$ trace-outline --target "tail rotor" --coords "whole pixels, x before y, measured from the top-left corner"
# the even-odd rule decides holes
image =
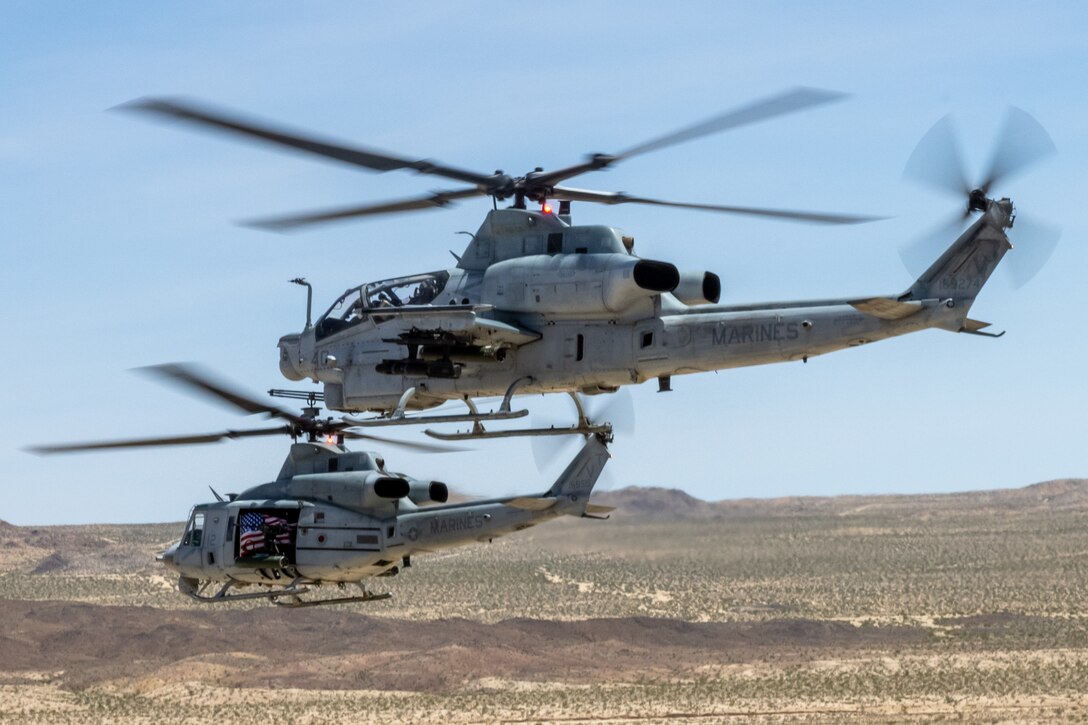
[[[1000,183],[1022,172],[1056,152],[1056,147],[1046,130],[1028,112],[1010,106],[987,168],[978,184],[970,184],[951,115],[943,117],[926,133],[909,158],[904,170],[904,177],[916,183],[959,198],[964,205],[954,216],[900,249],[900,257],[910,272],[917,277],[963,229],[972,213],[989,209],[991,190]],[[1060,235],[1059,228],[1021,216],[1016,221],[1016,230],[1009,235],[1019,252],[1009,258],[1008,270],[1015,288],[1024,285],[1040,270],[1052,253]],[[1008,228],[1014,227],[1010,217]]]
[[[572,395],[572,400],[577,400],[574,412],[580,416],[584,415],[587,422],[597,425],[602,424],[610,425],[613,433],[626,437],[633,436],[635,429],[635,411],[632,396],[625,387],[614,393],[591,397],[578,394]],[[575,436],[533,436],[530,441],[536,468],[543,473],[552,473],[570,458],[571,450],[578,440]],[[535,416],[534,426],[538,428],[570,428],[569,418],[558,418]],[[614,481],[606,469],[597,490],[606,490],[613,487]]]

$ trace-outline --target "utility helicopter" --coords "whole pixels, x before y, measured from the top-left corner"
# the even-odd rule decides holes
[[[705,135],[760,122],[838,100],[843,94],[799,87],[612,154],[592,154],[583,162],[549,172],[539,168],[522,176],[479,173],[428,160],[416,160],[280,129],[180,99],[141,99],[123,108],[234,134],[380,172],[399,169],[461,181],[468,185],[415,198],[254,221],[253,226],[284,231],[326,222],[439,207],[474,196],[491,196],[494,206],[452,269],[416,274],[359,285],[346,291],[314,322],[312,318],[312,287],[302,278],[291,281],[308,287],[305,329],[279,339],[280,370],[289,380],[321,382],[326,407],[347,413],[374,412],[376,417],[352,419],[356,426],[472,421],[470,432],[448,433],[427,429],[429,435],[446,440],[555,432],[549,429],[485,430],[482,422],[525,416],[510,405],[514,395],[556,392],[598,394],[656,379],[661,392],[670,390],[674,376],[746,366],[795,361],[930,328],[994,337],[986,323],[967,317],[974,300],[1011,245],[1007,233],[1016,218],[1010,198],[990,198],[991,187],[1055,150],[1045,130],[1023,111],[1011,111],[988,170],[979,184],[968,186],[945,122],[937,125],[914,153],[907,171],[914,179],[954,191],[965,205],[942,243],[945,248],[906,291],[871,296],[748,304],[720,304],[720,277],[709,271],[680,271],[671,263],[636,257],[633,239],[614,227],[572,224],[571,202],[667,206],[824,224],[872,222],[876,217],[680,202],[563,186],[573,177]],[[463,401],[468,412],[413,414],[450,401]],[[497,409],[481,413],[475,399],[502,396]],[[968,217],[976,212],[979,218],[960,234]],[[1057,237],[1038,243],[1051,248]]]
[[[589,502],[592,490],[610,456],[611,424],[594,422],[585,429],[586,442],[547,491],[528,495],[450,503],[448,486],[440,481],[416,479],[387,469],[382,455],[372,452],[352,452],[344,446],[345,439],[366,439],[428,452],[456,450],[433,444],[389,440],[352,430],[352,424],[344,419],[320,418],[311,398],[300,415],[263,403],[189,365],[172,364],[143,369],[157,377],[209,396],[248,414],[262,414],[283,422],[278,426],[193,435],[36,446],[27,450],[41,454],[213,443],[221,440],[288,434],[294,441],[276,479],[223,497],[212,488],[216,501],[193,506],[181,539],[157,557],[178,576],[179,591],[202,604],[264,598],[279,606],[300,607],[388,599],[392,594],[370,592],[365,585],[370,578],[394,576],[412,564],[412,557],[510,534],[565,515],[602,519],[613,509]],[[344,589],[349,584],[357,585],[362,593],[314,599],[313,592],[325,584]]]

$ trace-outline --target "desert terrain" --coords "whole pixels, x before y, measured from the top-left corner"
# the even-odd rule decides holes
[[[1015,722],[1088,720],[1088,537],[1088,480],[1062,480],[1011,490],[942,495],[811,498],[701,502],[673,489],[624,489],[594,498],[618,508],[609,521],[565,519],[510,537],[416,560],[397,577],[376,580],[373,588],[393,592],[392,600],[292,611],[254,602],[202,607],[182,597],[153,556],[179,535],[181,524],[22,527],[0,524],[0,723],[328,722],[514,722],[537,723],[866,721],[871,722]]]

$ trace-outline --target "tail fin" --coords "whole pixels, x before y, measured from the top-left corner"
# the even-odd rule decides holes
[[[591,435],[578,454],[556,480],[544,496],[557,498],[565,513],[579,514],[584,512],[591,492],[611,455],[605,445],[596,435]]]
[[[907,293],[900,297],[900,301],[931,299],[948,300],[964,318],[974,300],[1007,251],[1012,248],[1004,230],[1012,225],[1013,213],[1011,201],[1004,199],[998,201],[988,201],[986,209],[981,218],[969,227],[916,281]]]

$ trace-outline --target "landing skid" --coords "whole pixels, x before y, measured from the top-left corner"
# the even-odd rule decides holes
[[[369,419],[358,419],[344,416],[343,421],[353,426],[364,427],[471,422],[471,430],[446,433],[427,428],[424,433],[433,438],[444,441],[456,441],[534,436],[595,435],[608,440],[612,439],[612,427],[610,423],[592,423],[587,417],[580,398],[575,393],[568,393],[576,406],[578,418],[574,425],[567,427],[527,428],[491,431],[484,429],[484,422],[500,421],[522,418],[528,415],[528,410],[511,410],[511,401],[518,387],[533,381],[532,377],[524,377],[511,384],[506,392],[498,410],[481,413],[472,399],[466,396],[463,400],[469,412],[460,414],[422,415],[406,416],[405,412],[411,399],[417,393],[414,386],[403,393],[394,410],[387,415]]]
[[[316,600],[305,600],[295,594],[285,595],[277,595],[270,598],[272,603],[282,607],[293,608],[299,608],[373,601],[389,599],[393,596],[390,592],[375,594],[371,593],[355,596]],[[286,597],[286,600],[281,600],[281,597]]]
[[[473,429],[483,429],[482,421],[487,420],[511,420],[517,418],[523,418],[529,415],[529,410],[510,410],[510,402],[521,385],[533,382],[531,377],[517,379],[509,385],[498,409],[481,413],[472,398],[466,395],[462,402],[469,408],[468,413],[448,415],[429,415],[407,416],[405,412],[412,397],[416,395],[416,388],[410,388],[403,393],[392,413],[375,418],[344,418],[350,425],[366,428],[382,426],[416,426],[426,423],[471,422]]]
[[[181,577],[178,585],[181,592],[198,602],[208,604],[243,600],[266,599],[279,606],[291,608],[312,607],[317,606],[382,600],[392,598],[392,593],[370,593],[364,589],[364,594],[356,596],[327,599],[303,599],[302,595],[312,591],[298,578],[285,587],[256,592],[242,593],[229,593],[232,588],[239,587],[241,583],[233,580],[227,581],[213,594],[206,594],[214,583],[206,580],[202,583],[198,580]]]
[[[583,435],[595,435],[606,441],[612,441],[612,425],[608,423],[594,423],[589,420],[579,397],[573,393],[569,393],[577,409],[578,419],[574,425],[567,427],[530,428],[492,431],[485,430],[481,421],[476,419],[471,430],[452,433],[445,433],[426,428],[424,433],[433,438],[445,441],[457,441],[517,437]]]
[[[469,409],[469,413],[457,414],[427,415],[406,416],[405,413],[409,402],[416,393],[416,387],[408,388],[402,395],[393,411],[387,415],[369,419],[359,419],[344,417],[345,421],[355,426],[366,427],[462,422],[471,422],[478,426],[482,421],[507,420],[528,416],[528,410],[511,410],[511,400],[517,388],[524,384],[532,381],[532,377],[525,377],[517,380],[509,386],[497,411],[480,413],[472,399],[466,396],[463,401]]]
[[[610,424],[587,424],[583,426],[577,425],[566,427],[533,428],[491,431],[483,429],[482,425],[470,431],[447,433],[426,429],[424,433],[433,438],[445,441],[458,441],[467,440],[533,436],[590,435],[597,434],[607,436],[611,436],[612,428]]]
[[[518,410],[505,412],[497,411],[493,412],[437,415],[426,415],[364,419],[356,419],[344,416],[344,420],[354,426],[365,427],[449,423],[456,422],[469,422],[516,419],[528,416],[528,410]]]

